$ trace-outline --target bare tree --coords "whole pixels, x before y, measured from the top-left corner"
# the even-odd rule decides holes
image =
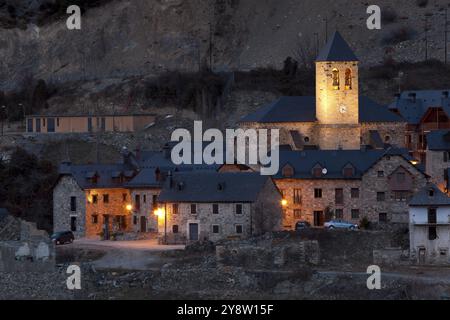
[[[298,39],[293,52],[293,56],[296,61],[298,61],[300,68],[311,69],[314,67],[314,62],[316,57],[317,49],[318,51],[317,45],[310,36],[303,36]]]

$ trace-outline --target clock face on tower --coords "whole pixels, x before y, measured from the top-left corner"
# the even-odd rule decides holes
[[[341,105],[339,108],[339,112],[342,114],[348,113],[347,112],[347,107],[345,105]]]

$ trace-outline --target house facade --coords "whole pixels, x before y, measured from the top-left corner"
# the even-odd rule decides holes
[[[450,167],[450,130],[437,130],[427,134],[426,165],[426,171],[430,176],[432,182],[438,186],[441,191],[448,193],[449,187],[449,178],[448,171]]]
[[[410,256],[413,262],[420,264],[441,264],[446,265],[450,264],[450,199],[447,195],[440,191],[437,186],[430,184],[421,190],[412,200],[410,204],[409,218],[410,242]]]
[[[159,218],[159,234],[163,243],[188,243],[194,241],[216,241],[226,239],[241,239],[267,232],[281,230],[282,215],[281,204],[282,197],[271,178],[262,176],[258,173],[238,172],[199,172],[195,173],[176,173],[168,178],[159,197],[161,208]]]
[[[314,226],[321,226],[327,221],[334,219],[341,219],[358,223],[365,217],[370,221],[377,224],[392,223],[408,223],[408,203],[412,196],[427,183],[427,176],[417,167],[412,164],[405,150],[397,149],[389,150],[338,150],[334,151],[318,150],[292,151],[280,152],[280,171],[274,178],[276,184],[287,203],[284,209],[283,228],[289,230],[294,229],[297,221],[308,221]]]

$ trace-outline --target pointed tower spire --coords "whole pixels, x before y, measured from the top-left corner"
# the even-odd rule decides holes
[[[316,60],[317,62],[332,61],[337,61],[335,62],[344,61],[358,61],[358,59],[350,47],[337,30],[330,39],[325,46],[320,52]]]

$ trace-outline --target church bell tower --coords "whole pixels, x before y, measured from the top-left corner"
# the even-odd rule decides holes
[[[359,104],[358,67],[358,60],[349,46],[339,33],[335,32],[324,48],[322,50],[316,60],[316,117],[319,125],[320,139],[320,147],[323,149],[360,149]]]

